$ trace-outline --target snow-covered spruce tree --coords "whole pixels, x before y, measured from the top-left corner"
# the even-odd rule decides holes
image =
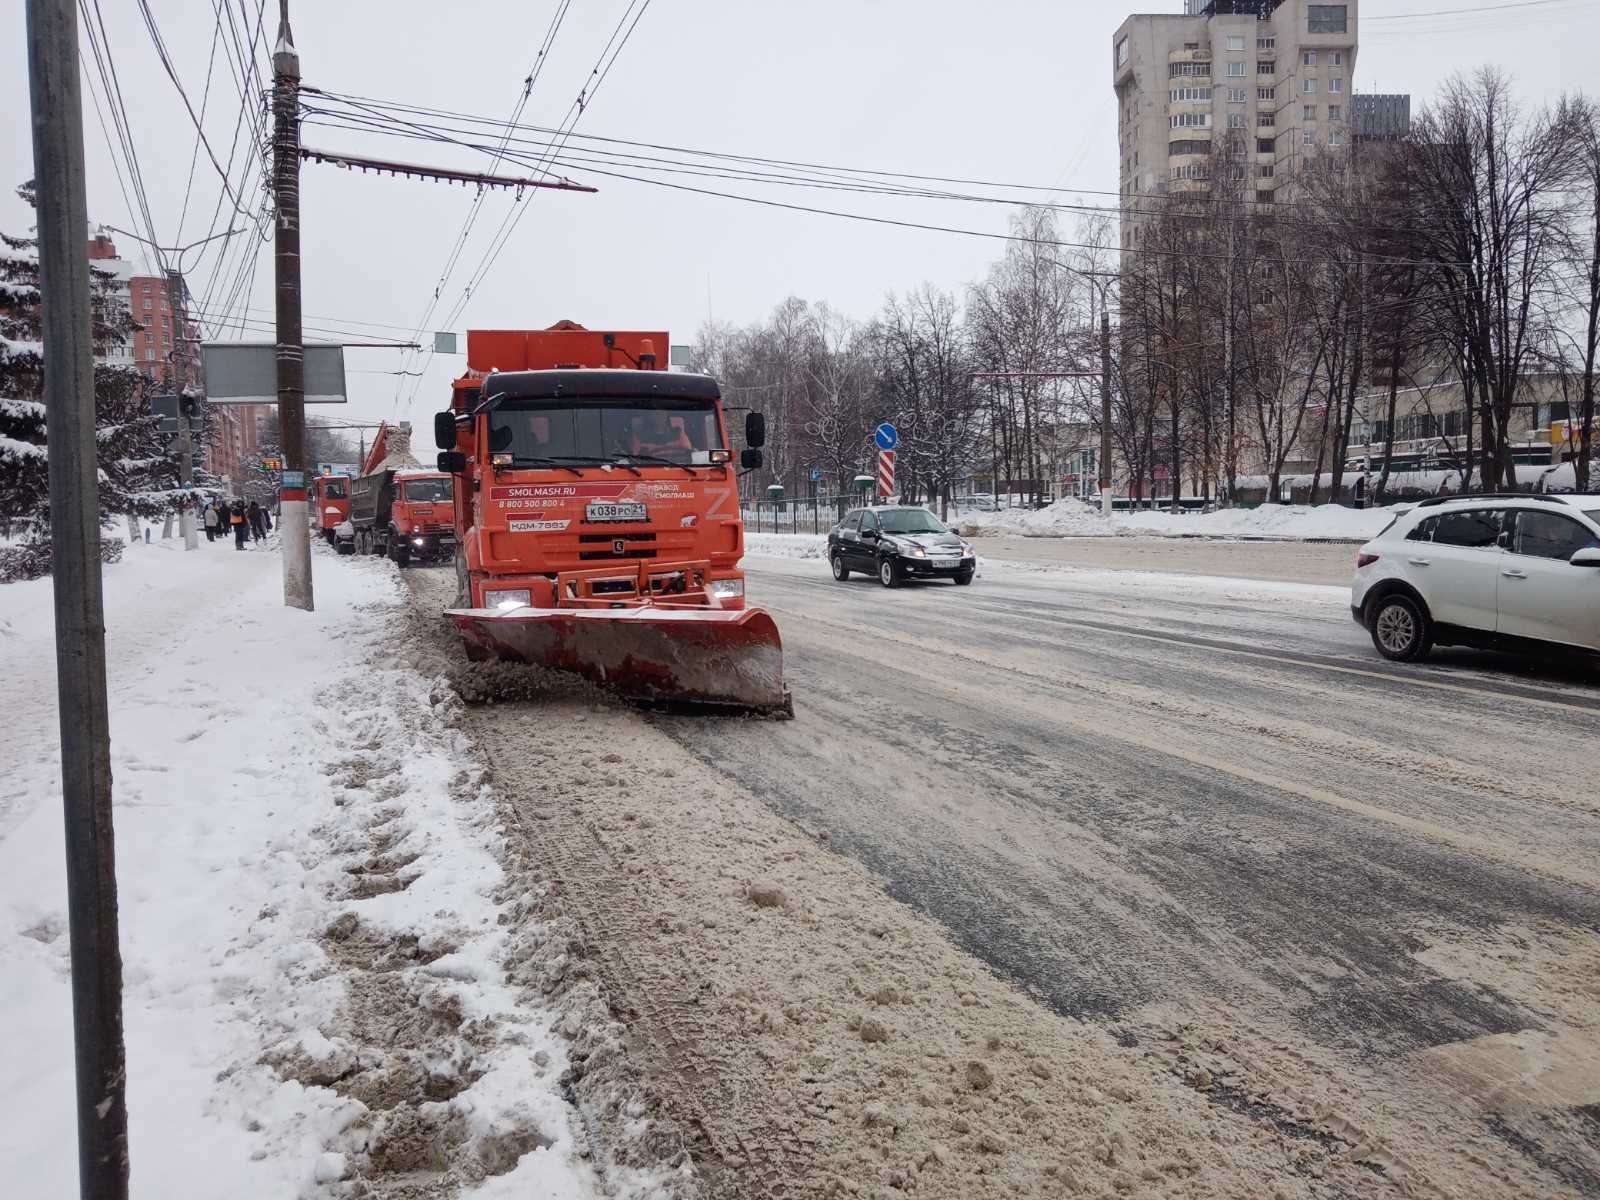
[[[37,544],[49,538],[49,507],[39,269],[34,239],[0,234],[0,532]],[[178,460],[169,438],[159,433],[149,400],[155,386],[134,369],[97,363],[94,371],[100,508],[103,526],[121,515],[155,517],[179,507],[186,493],[179,487]],[[92,268],[93,338],[97,349],[128,338],[136,326],[109,273]],[[24,186],[18,193],[32,203],[31,187]]]

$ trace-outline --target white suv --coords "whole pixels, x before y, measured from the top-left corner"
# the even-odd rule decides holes
[[[1435,644],[1516,650],[1573,650],[1600,656],[1600,496],[1516,495],[1433,499],[1405,512],[1359,551],[1352,593],[1352,615],[1369,631],[1380,654],[1396,662],[1421,659]]]

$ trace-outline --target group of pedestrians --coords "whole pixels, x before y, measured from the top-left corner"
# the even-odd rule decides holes
[[[230,501],[219,499],[207,503],[202,514],[207,541],[214,542],[219,539],[226,541],[231,531],[237,550],[243,550],[250,539],[259,542],[271,532],[271,517],[269,511],[253,499],[247,503],[242,499],[236,498]]]

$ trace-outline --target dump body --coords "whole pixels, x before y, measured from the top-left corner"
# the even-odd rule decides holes
[[[746,612],[738,489],[719,388],[710,377],[661,370],[655,348],[667,348],[666,333],[603,333],[565,325],[545,331],[473,331],[468,334],[469,374],[454,384],[451,410],[437,417],[442,465],[455,469],[458,600],[449,616],[461,629],[470,655],[533,663],[588,676],[642,699],[724,703],[776,712],[787,708],[777,630],[765,612]]]
[[[455,487],[450,475],[435,471],[385,469],[352,481],[350,488],[349,521],[354,528],[357,552],[385,554],[402,566],[415,559],[434,561],[453,557],[456,544],[453,492]]]

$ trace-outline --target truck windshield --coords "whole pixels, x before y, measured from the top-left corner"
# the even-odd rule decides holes
[[[406,500],[416,502],[440,502],[452,499],[452,480],[444,478],[407,481],[404,486]]]
[[[492,453],[511,453],[514,462],[546,460],[564,463],[605,462],[632,457],[662,460],[678,465],[709,465],[711,450],[724,448],[715,406],[703,402],[656,406],[643,406],[591,401],[579,406],[561,403],[503,407],[489,413],[489,440]]]
[[[328,499],[343,499],[347,497],[346,482],[342,479],[329,479],[324,482],[324,496]]]

